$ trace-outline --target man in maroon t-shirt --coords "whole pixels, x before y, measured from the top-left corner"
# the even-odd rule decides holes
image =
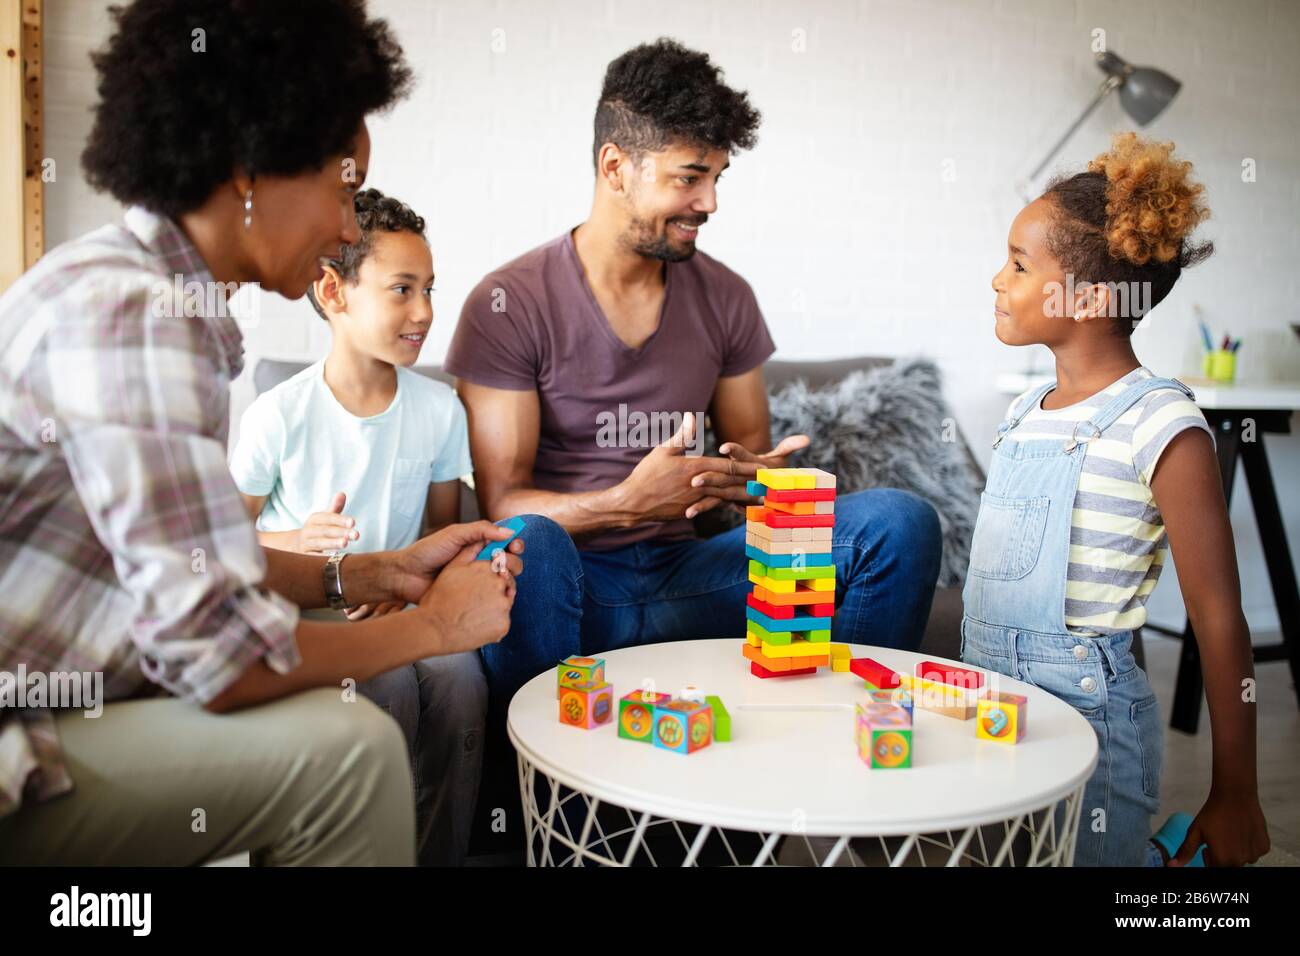
[[[773,448],[761,365],[775,350],[752,290],[740,276],[696,247],[697,232],[717,209],[717,182],[733,151],[752,147],[760,117],[744,93],[728,88],[707,56],[664,39],[629,51],[609,64],[595,117],[595,193],[591,215],[584,223],[492,272],[471,292],[446,359],[468,412],[478,494],[485,514],[494,519],[530,512],[549,516],[569,531],[579,546],[582,574],[555,584],[563,621],[580,619],[582,654],[665,640],[744,635],[747,568],[742,527],[704,541],[693,537],[690,517],[725,502],[750,504],[744,483],[761,467],[780,467],[810,439],[791,435]],[[920,643],[940,565],[938,518],[928,504],[904,492],[881,489],[838,497],[832,546],[839,584],[833,629],[837,640],[912,648]],[[542,669],[507,641],[483,654],[488,668]],[[722,444],[717,458],[700,455],[701,424],[706,411]]]

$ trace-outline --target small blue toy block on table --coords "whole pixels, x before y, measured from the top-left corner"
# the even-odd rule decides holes
[[[477,555],[476,560],[489,560],[498,552],[504,549],[521,533],[525,526],[525,520],[521,517],[514,517],[497,523],[501,527],[508,528],[513,532],[509,538],[502,541],[494,541],[485,546]]]

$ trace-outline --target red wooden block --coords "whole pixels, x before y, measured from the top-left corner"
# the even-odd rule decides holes
[[[782,606],[772,605],[750,593],[746,599],[749,606],[772,618],[778,618],[789,619],[795,617],[795,609],[794,605]]]
[[[835,607],[833,603],[826,603],[824,604],[815,604],[808,607],[809,615],[817,617],[833,617],[835,613]]]
[[[931,661],[924,661],[916,664],[915,677],[970,689],[978,689],[984,686],[984,676],[981,672],[948,664],[942,664]]]
[[[803,501],[821,501],[836,500],[836,488],[779,490],[769,488],[764,496],[765,501],[788,503]]]
[[[901,680],[900,675],[891,669],[869,658],[857,658],[850,661],[850,671],[880,689],[892,689],[900,686]]]
[[[835,522],[835,515],[831,514],[825,515],[796,515],[784,514],[764,509],[766,513],[762,520],[770,527],[777,528],[826,527],[833,527]]]
[[[794,669],[783,672],[774,672],[763,667],[756,662],[751,661],[751,673],[755,676],[762,678],[784,677],[816,673],[816,667]]]

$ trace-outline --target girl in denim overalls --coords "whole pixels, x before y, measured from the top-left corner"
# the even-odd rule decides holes
[[[994,279],[996,334],[1006,345],[1046,344],[1056,356],[1057,380],[1018,398],[999,430],[973,539],[961,628],[963,661],[1038,685],[1074,706],[1095,729],[1100,749],[1097,768],[1085,787],[1075,855],[1077,865],[1181,865],[1199,860],[1201,844],[1211,864],[1249,863],[1268,850],[1268,837],[1256,790],[1254,709],[1241,695],[1242,681],[1253,676],[1250,640],[1241,611],[1235,556],[1212,441],[1206,432],[1175,421],[1149,443],[1160,467],[1117,469],[1118,498],[1090,493],[1084,506],[1078,496],[1090,444],[1103,438],[1136,446],[1135,427],[1115,424],[1151,392],[1170,389],[1193,395],[1180,381],[1152,376],[1137,361],[1129,336],[1143,313],[1167,295],[1183,268],[1209,255],[1210,245],[1192,246],[1185,237],[1207,214],[1187,164],[1170,158],[1172,146],[1145,142],[1128,133],[1079,175],[1057,180],[1017,216],[1011,230],[1007,263]],[[1145,596],[1131,580],[1145,578],[1165,540],[1173,546],[1188,612],[1200,646],[1213,727],[1215,761],[1210,795],[1197,817],[1176,814],[1149,843],[1151,816],[1157,811],[1163,747],[1162,724],[1155,695],[1130,651],[1134,630],[1144,617]],[[1087,523],[1108,527],[1113,515],[1117,523],[1134,514],[1165,529],[1148,554],[1115,552],[1115,569],[1070,564],[1072,544],[1106,540]],[[1066,597],[1070,582],[1123,583],[1080,593],[1121,594],[1114,607]],[[1115,292],[1118,283],[1138,283],[1146,297],[1128,297],[1126,311]],[[1030,414],[1047,423],[1031,428],[1015,434]],[[1116,466],[1099,459],[1093,470]]]

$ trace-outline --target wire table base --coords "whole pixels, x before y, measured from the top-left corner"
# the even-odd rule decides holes
[[[527,836],[528,866],[698,866],[702,865],[761,866],[809,865],[822,866],[1072,866],[1084,788],[1083,784],[1063,797],[1014,818],[945,831],[886,836],[858,833],[837,836],[810,836],[793,826],[786,831],[756,832],[686,822],[607,802],[558,781],[518,754],[518,772]]]

